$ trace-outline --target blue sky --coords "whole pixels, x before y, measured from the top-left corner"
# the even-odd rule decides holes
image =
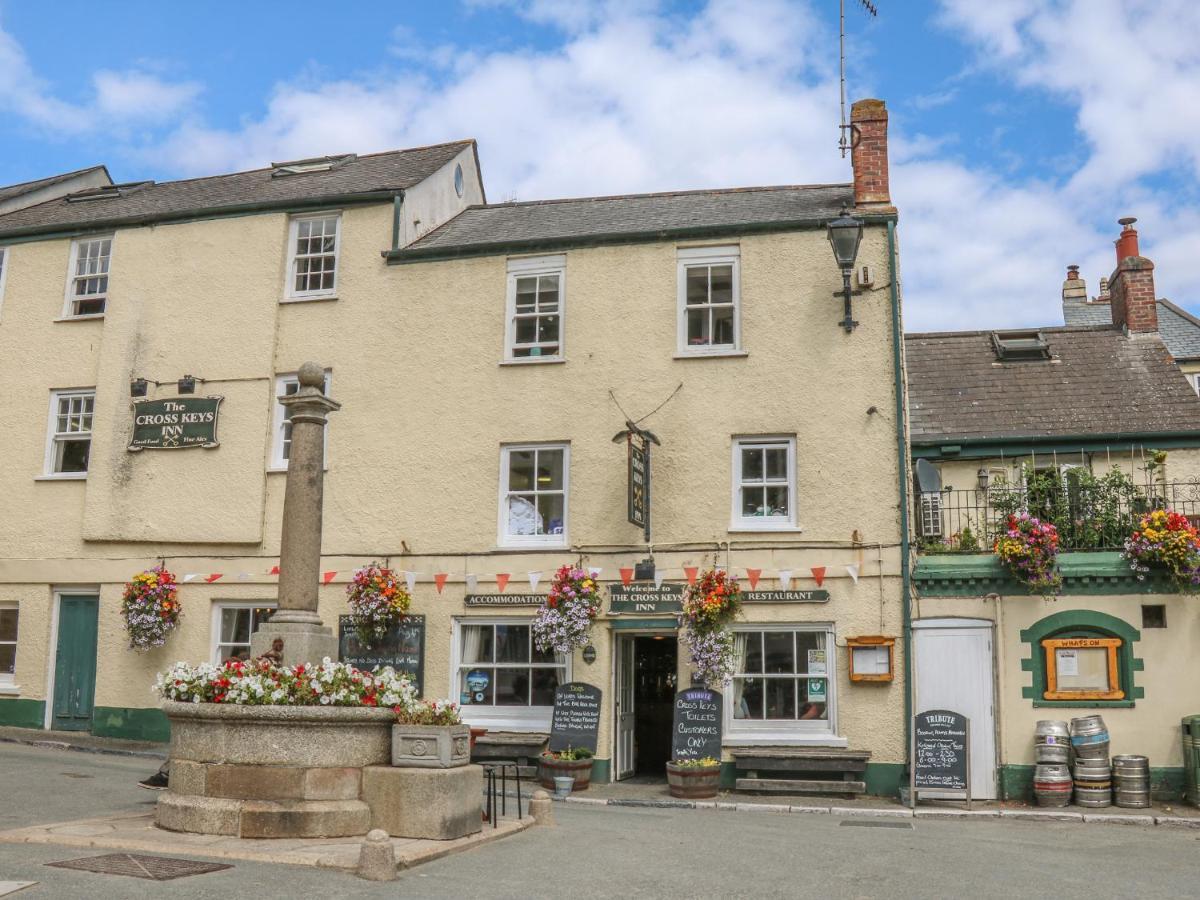
[[[836,0],[709,0],[705,2],[507,0],[425,3],[237,3],[213,0],[202,7],[136,0],[104,5],[63,0],[48,4],[0,0],[0,185],[105,161],[117,180],[177,178],[254,167],[275,159],[416,145],[470,136],[478,139],[486,187],[492,200],[760,184],[848,181],[849,165],[837,153]],[[1200,250],[1200,49],[1200,10],[1188,0],[877,0],[877,19],[847,0],[850,97],[884,97],[892,113],[893,194],[900,209],[907,324],[911,330],[1057,323],[1059,288],[1067,263],[1080,264],[1092,290],[1112,266],[1118,216],[1138,215],[1144,253],[1156,259],[1159,293],[1195,308],[1200,302],[1187,268]]]

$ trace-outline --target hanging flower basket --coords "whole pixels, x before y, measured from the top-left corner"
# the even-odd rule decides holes
[[[596,581],[582,569],[566,565],[558,569],[554,576],[545,604],[537,611],[532,625],[533,637],[538,650],[544,652],[570,653],[589,644],[592,622],[601,610],[600,588]]]
[[[367,647],[373,646],[386,637],[392,626],[403,620],[411,606],[412,598],[406,587],[391,569],[373,563],[356,571],[347,589],[347,598],[350,609],[350,624],[354,629],[360,642]]]
[[[1062,577],[1057,568],[1057,558],[1059,550],[1059,535],[1055,526],[1023,512],[1008,516],[1005,534],[999,537],[994,548],[998,557],[1015,579],[1026,586],[1030,593],[1037,593],[1048,599],[1056,597],[1062,586]]]
[[[171,631],[177,627],[180,615],[180,607],[178,599],[178,582],[173,574],[160,565],[135,575],[131,581],[125,585],[122,601],[121,611],[131,648],[137,650],[147,650],[163,645]]]
[[[709,569],[698,576],[695,582],[686,588],[683,595],[680,623],[685,629],[685,641],[690,652],[692,665],[707,687],[718,690],[733,673],[733,635],[726,629],[741,609],[741,590],[736,579],[723,570]]]
[[[1128,561],[1138,580],[1143,580],[1154,571],[1163,573],[1173,580],[1179,589],[1191,592],[1200,590],[1200,533],[1186,516],[1169,510],[1154,510],[1141,518],[1136,529],[1125,541],[1123,555]]]

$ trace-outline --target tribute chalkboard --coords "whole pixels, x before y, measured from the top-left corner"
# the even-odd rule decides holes
[[[947,710],[932,710],[916,714],[913,724],[910,790],[912,794],[911,799],[915,804],[916,792],[923,790],[967,792],[968,804],[970,800],[969,721],[966,716]]]
[[[393,625],[385,638],[368,647],[362,644],[350,622],[350,616],[342,615],[339,619],[339,653],[340,661],[366,671],[387,666],[407,675],[416,688],[419,696],[423,696],[423,674],[425,635],[425,620],[423,615],[407,615],[400,623]]]
[[[695,687],[677,692],[675,697],[672,739],[672,760],[688,760],[709,757],[719,759],[721,755],[722,697],[720,693],[701,687]]]
[[[601,688],[579,682],[571,682],[558,687],[555,692],[549,749],[556,752],[570,748],[586,748],[595,754],[598,744],[598,733],[601,710]]]

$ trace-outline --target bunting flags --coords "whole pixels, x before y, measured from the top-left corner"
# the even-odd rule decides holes
[[[536,591],[543,573],[540,571],[531,571],[527,573],[531,591]]]
[[[275,565],[270,568],[266,573],[267,575],[272,576],[278,576],[280,573],[280,569],[279,565]]]
[[[689,567],[682,567],[689,585],[695,584],[698,573],[698,567],[693,566]]]
[[[589,566],[587,570],[590,576],[594,579],[598,579],[603,571],[604,570],[600,567]]]
[[[337,574],[337,571],[327,571],[322,574],[322,584],[327,585],[331,583]]]
[[[755,590],[761,576],[762,570],[747,568],[746,571],[747,578],[749,582],[751,590]]]
[[[780,569],[777,574],[779,585],[781,590],[789,590],[792,574],[791,570]]]
[[[434,576],[434,581],[438,594],[442,593],[448,578],[448,573],[436,573]]]
[[[633,579],[634,573],[634,568],[620,568],[619,570],[622,583],[626,586],[629,586]]]
[[[200,573],[188,573],[183,576],[182,582],[185,583],[197,580],[202,577]]]
[[[416,580],[419,573],[410,571],[405,571],[404,573],[407,589],[410,594],[414,591]]]
[[[818,587],[822,586],[825,577],[826,567],[822,566],[811,567],[812,578],[813,577]]]
[[[661,568],[656,567],[654,577],[654,582],[656,590],[661,588],[665,575],[665,571]]]
[[[495,577],[497,586],[499,592],[503,594],[510,578],[510,573],[496,573]]]
[[[860,567],[858,564],[848,564],[845,566],[847,573],[854,583],[857,584],[859,579]]]
[[[478,580],[478,576],[474,574],[465,574],[465,581],[467,588],[467,593],[472,594],[477,593]]]
[[[223,577],[223,573],[214,573],[206,576],[203,580],[207,583],[211,584]]]

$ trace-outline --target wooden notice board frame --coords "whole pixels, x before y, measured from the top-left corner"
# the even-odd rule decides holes
[[[1119,649],[1123,643],[1122,638],[1048,638],[1041,641],[1045,653],[1046,687],[1042,698],[1047,700],[1125,700],[1125,691],[1121,688],[1118,655]],[[1057,653],[1058,649],[1103,649],[1107,651],[1107,665],[1110,690],[1106,691],[1086,690],[1059,690],[1057,680]]]

